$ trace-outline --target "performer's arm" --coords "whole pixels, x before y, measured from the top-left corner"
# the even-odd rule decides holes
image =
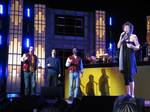
[[[46,66],[48,67],[49,62],[49,58],[47,58],[46,61]]]
[[[60,60],[58,58],[58,65],[59,69],[58,67],[58,74],[59,72],[58,77],[62,76],[61,75],[61,69]]]
[[[81,59],[80,65],[80,69],[81,77],[83,76],[83,63]]]
[[[124,39],[125,32],[122,32],[119,39],[117,46],[117,48],[120,48]]]
[[[83,64],[82,59],[80,65],[81,72],[83,72]]]
[[[117,48],[120,48],[121,46],[121,41],[119,39],[117,46]]]
[[[135,45],[129,44],[127,44],[127,47],[132,49],[137,50],[141,47],[140,46],[138,39],[136,35],[134,35],[134,40],[133,40]]]
[[[69,59],[71,58],[67,58],[66,65],[65,63],[66,67],[69,67],[72,61],[72,60]]]
[[[23,62],[27,60],[29,58],[25,55],[27,54],[23,54],[23,55],[20,60]]]
[[[134,48],[133,46],[134,50],[138,50],[140,47],[140,46],[137,36],[135,36],[134,41],[135,45]]]

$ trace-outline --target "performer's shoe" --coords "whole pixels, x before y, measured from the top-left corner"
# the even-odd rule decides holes
[[[73,101],[73,97],[70,96],[68,99],[69,101]]]

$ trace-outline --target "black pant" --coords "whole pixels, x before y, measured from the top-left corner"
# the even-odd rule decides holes
[[[56,87],[58,83],[57,75],[52,75],[48,74],[47,76],[48,86],[51,87]]]

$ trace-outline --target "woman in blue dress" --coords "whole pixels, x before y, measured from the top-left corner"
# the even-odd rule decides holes
[[[120,38],[118,42],[117,46],[120,50],[119,55],[119,69],[121,73],[123,73],[125,84],[125,86],[126,94],[131,95],[133,98],[134,96],[134,77],[137,72],[137,67],[136,62],[135,51],[139,49],[140,46],[137,36],[134,34],[133,33],[134,26],[129,22],[127,22],[123,24],[122,29],[123,27],[123,32],[121,33]]]

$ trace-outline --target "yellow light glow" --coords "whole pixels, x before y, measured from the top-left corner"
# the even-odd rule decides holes
[[[150,16],[147,16],[147,32],[150,32]]]
[[[42,31],[42,27],[41,29],[42,25],[39,25],[38,29],[39,27],[38,32],[39,33],[43,32]]]
[[[22,46],[20,41],[18,41],[18,53],[20,53],[21,55],[22,50]]]
[[[99,57],[101,53],[102,54],[106,52],[104,52],[105,50],[105,12],[103,11],[96,11],[96,27],[95,25],[96,29],[96,57]]]
[[[42,68],[45,68],[45,59],[42,59],[42,63],[41,64]]]
[[[17,72],[16,73],[16,69],[13,69],[12,72],[12,77],[17,77],[16,76]],[[12,78],[14,79],[16,78]]]
[[[10,73],[12,70],[12,65],[8,65],[8,72]]]
[[[15,36],[14,39],[14,48],[13,46],[14,52],[12,53],[17,53],[17,49],[18,45],[17,47],[18,40]]]
[[[18,55],[17,61],[17,65],[21,65],[21,55]]]
[[[18,15],[13,16],[15,17],[14,25],[18,25],[19,22],[18,19],[19,18]]]
[[[13,64],[15,64],[16,66],[17,62],[17,55],[15,53],[13,56]]]
[[[45,10],[45,6],[44,5],[36,4],[35,3],[35,8],[34,23],[34,39],[35,53],[38,57],[39,60],[41,64],[40,64],[42,68],[38,68],[38,69],[36,73],[37,73],[37,76],[36,79],[38,87],[37,85],[38,90],[40,90],[40,87],[43,86],[44,82],[45,65],[45,41],[42,40],[45,40],[45,12],[44,14]],[[38,35],[40,34],[41,36]]]
[[[9,36],[9,42],[8,59],[8,74],[7,87],[7,91],[12,92],[20,92],[20,79],[21,65],[21,61],[20,61],[22,50],[22,23],[23,11],[22,13],[23,9],[22,6],[23,1],[21,0],[11,0],[10,15],[10,19]]]
[[[45,31],[45,25],[43,23],[43,25],[40,23],[44,22],[45,24],[45,16],[40,10],[35,16],[35,21],[36,19],[35,23],[38,19],[39,23],[40,24],[36,24],[34,25],[35,27],[35,31],[38,31],[38,33],[43,33],[41,32]]]
[[[13,41],[10,41],[9,48],[9,53],[13,53]]]
[[[41,45],[38,45],[38,57],[41,58],[41,53],[42,55],[41,50]]]
[[[41,25],[41,28],[42,32],[45,31],[45,25]]]
[[[19,21],[17,22],[21,23],[23,18],[21,17],[23,16],[19,16]]]
[[[42,47],[42,58],[45,58],[45,47]]]
[[[39,16],[38,20],[42,20],[42,12],[40,11],[39,10],[38,15]]]
[[[18,12],[19,6],[19,1],[15,0],[15,8]]]
[[[11,6],[11,10],[14,10],[14,4],[12,2]]]
[[[23,8],[21,4],[19,6],[19,11],[22,12],[23,10]]]

